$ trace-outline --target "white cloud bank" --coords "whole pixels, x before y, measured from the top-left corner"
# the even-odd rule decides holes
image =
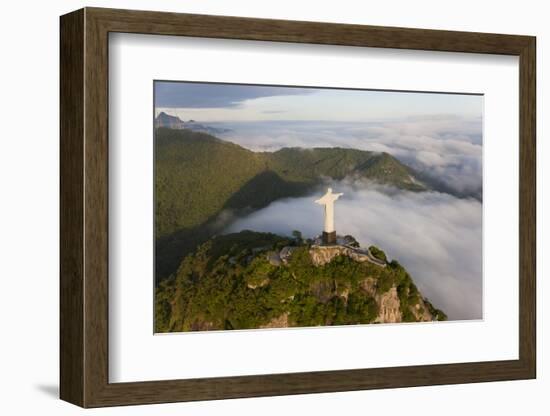
[[[396,259],[407,269],[420,290],[436,307],[441,309],[453,320],[482,319],[482,207],[479,201],[472,199],[459,199],[447,194],[432,192],[415,193],[399,191],[373,186],[361,186],[348,181],[332,184],[335,191],[344,192],[344,196],[335,204],[337,234],[351,234],[364,246],[375,245],[384,250],[390,259]],[[323,222],[323,209],[312,201],[319,195],[312,195],[307,197],[279,200],[265,208],[235,222],[225,231],[234,232],[246,229],[283,234],[289,234],[296,229],[309,237],[320,234]]]
[[[341,147],[383,152],[388,152],[410,166],[440,181],[458,193],[481,196],[482,182],[482,116],[471,117],[450,115],[434,115],[390,120],[363,122],[294,122],[290,121],[276,122],[219,123],[230,128],[231,132],[221,137],[255,151],[274,151],[284,147]]]

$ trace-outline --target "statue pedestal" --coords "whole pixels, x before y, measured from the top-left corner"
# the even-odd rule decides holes
[[[323,244],[330,245],[336,244],[336,231],[335,231],[328,233],[324,231],[323,230],[322,236],[322,240]]]

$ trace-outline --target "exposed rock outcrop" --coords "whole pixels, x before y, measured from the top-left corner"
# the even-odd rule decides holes
[[[403,313],[401,308],[401,304],[397,288],[393,285],[390,290],[380,294],[377,288],[375,279],[368,277],[361,284],[361,288],[367,293],[374,298],[379,306],[379,314],[375,321],[377,323],[391,323],[402,322],[403,318]],[[408,307],[410,311],[415,317],[417,322],[426,322],[433,321],[435,317],[430,313],[427,303],[419,296],[417,304]]]
[[[426,322],[435,320],[436,317],[432,315],[429,308],[424,299],[420,299],[419,301],[414,307],[410,308],[412,313],[413,313],[416,318],[417,321],[422,322]]]
[[[377,319],[374,321],[377,323],[394,323],[402,321],[402,315],[400,301],[397,291],[397,289],[394,285],[390,290],[382,294],[377,294],[375,298],[379,306],[379,313]]]
[[[265,278],[260,280],[248,281],[247,283],[247,287],[250,289],[254,289],[263,287],[269,284],[269,278]]]
[[[264,325],[263,325],[259,327],[263,329],[268,328],[285,328],[289,326],[288,319],[289,314],[288,313],[284,313],[278,317],[271,320],[271,321]]]

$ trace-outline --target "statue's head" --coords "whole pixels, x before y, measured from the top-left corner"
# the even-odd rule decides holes
[[[330,186],[327,191],[328,193],[332,193],[332,189]]]

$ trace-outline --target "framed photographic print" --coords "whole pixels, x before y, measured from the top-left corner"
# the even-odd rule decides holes
[[[61,17],[61,398],[84,407],[91,407],[523,379],[536,377],[535,290],[535,37],[90,8],[86,8]]]

